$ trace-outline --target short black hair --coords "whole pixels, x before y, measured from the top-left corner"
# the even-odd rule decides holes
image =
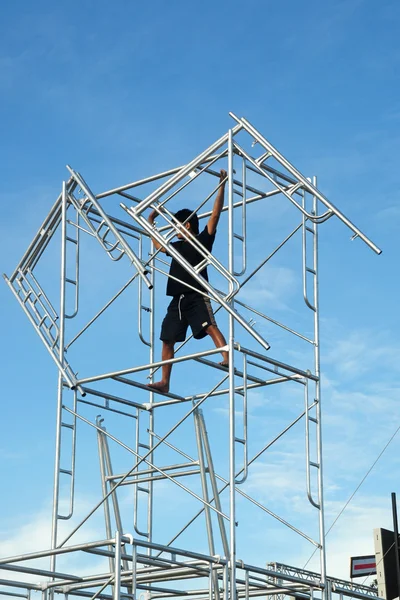
[[[199,232],[199,220],[197,214],[191,210],[186,208],[184,208],[175,213],[175,217],[180,223],[189,222],[191,226],[191,229],[196,236]]]

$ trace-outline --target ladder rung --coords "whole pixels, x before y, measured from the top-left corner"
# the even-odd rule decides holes
[[[245,440],[244,439],[235,437],[235,442],[243,444],[245,444]]]
[[[61,469],[60,468],[60,473],[66,474],[72,476],[72,472],[71,470]]]
[[[315,270],[308,267],[306,267],[306,271],[315,275],[316,275],[316,271]]]
[[[199,263],[194,269],[196,273],[198,273],[208,266],[210,263],[211,262],[207,259],[205,259]]]
[[[77,284],[76,280],[73,280],[69,278],[65,278],[65,281],[68,283],[75,285],[77,285]]]
[[[302,182],[298,182],[290,187],[287,191],[288,194],[291,195],[297,191],[297,190],[303,186]]]
[[[75,244],[79,243],[77,241],[77,240],[72,238],[68,236],[66,236],[66,240]]]
[[[150,446],[146,444],[140,443],[137,445],[141,448],[145,449],[150,450]]]
[[[99,233],[103,227],[104,224],[106,224],[104,220],[102,220],[98,226],[96,230],[96,233]],[[107,224],[106,230],[102,238],[104,242],[104,236],[108,234],[109,228]]]
[[[308,226],[306,226],[306,230],[311,233],[315,235],[315,233],[313,229]]]
[[[143,488],[138,486],[138,491],[149,494],[149,490],[147,488]]]
[[[314,417],[309,416],[308,419],[309,417],[309,421],[311,421],[315,423],[316,425],[318,422],[318,420]]]
[[[72,430],[74,429],[74,425],[62,422],[61,425],[61,426],[65,428],[72,429]]]
[[[146,306],[142,305],[141,304],[141,309],[143,309],[145,311],[151,313],[149,312],[153,312],[150,310],[152,309]]]
[[[310,463],[309,464],[314,467],[319,469],[320,465],[317,463],[310,461]]]
[[[44,315],[40,320],[38,326],[39,327],[41,327],[45,321],[47,316],[48,315]]]
[[[235,238],[241,240],[239,241],[244,241],[244,237],[241,235],[234,233],[233,236]]]

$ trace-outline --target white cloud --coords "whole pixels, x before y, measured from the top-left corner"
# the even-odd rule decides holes
[[[300,282],[298,275],[293,269],[282,266],[267,266],[260,272],[256,274],[249,284],[244,287],[238,295],[238,299],[250,304],[256,308],[261,306],[267,314],[269,309],[289,310],[288,301],[291,298],[298,288]]]
[[[13,524],[1,531],[0,550],[0,556],[4,558],[37,552],[49,549],[51,544],[51,503],[47,504],[35,512],[32,511],[23,518],[19,520],[17,525]],[[57,558],[57,570],[64,572],[82,576],[97,573],[108,572],[108,564],[106,559],[80,552],[64,554]],[[104,526],[100,525],[99,517],[103,514],[96,514],[93,518],[66,543],[65,547],[96,540],[105,539]],[[89,511],[93,505],[89,498],[76,498],[74,519],[71,521],[59,523],[59,542],[65,538],[72,529]],[[11,579],[21,581],[27,581],[35,583],[47,580],[46,577],[14,572],[3,570],[1,575],[6,579]],[[45,570],[49,569],[50,557],[38,559],[33,559],[16,563],[24,567],[41,568]]]
[[[351,331],[342,335],[341,339],[331,340],[331,348],[325,353],[324,362],[332,367],[342,376],[353,379],[371,371],[378,372],[378,369],[387,368],[398,370],[400,365],[400,346],[391,340],[388,334],[366,329],[366,330]]]
[[[388,498],[377,496],[360,496],[345,511],[326,538],[327,558],[327,571],[329,575],[349,580],[349,565],[351,556],[356,556],[374,554],[373,529],[381,527],[391,529],[388,507]],[[329,501],[325,503],[327,529],[342,507],[341,503],[337,501]],[[318,559],[317,553],[307,566],[309,570],[318,569]],[[297,564],[305,565],[311,553],[307,556],[297,557]],[[359,578],[359,583],[364,583],[364,579]]]

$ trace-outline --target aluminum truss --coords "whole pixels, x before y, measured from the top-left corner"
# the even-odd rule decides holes
[[[333,593],[359,598],[374,597],[371,589],[326,577],[321,420],[319,311],[318,292],[318,228],[331,218],[337,218],[378,255],[381,250],[318,190],[316,179],[307,179],[245,119],[232,115],[235,126],[188,164],[95,195],[80,174],[68,166],[70,176],[56,202],[12,275],[4,278],[58,368],[57,415],[51,550],[0,559],[0,569],[42,577],[41,583],[1,579],[7,594],[29,598],[32,591],[94,598],[147,597],[246,598],[269,595],[330,598]],[[229,369],[220,366],[215,360],[218,349],[186,352],[187,338],[170,361],[186,371],[186,388],[191,388],[187,369],[201,372],[206,391],[199,391],[195,378],[190,392],[159,394],[146,387],[166,361],[157,361],[156,322],[159,297],[157,279],[168,275],[166,262],[150,240],[155,239],[191,274],[225,319],[228,331]],[[313,537],[253,497],[245,485],[254,464],[298,423],[305,423],[305,498],[314,511],[318,534]],[[237,557],[237,498],[242,498],[319,551],[320,572],[314,573],[272,562],[266,567],[247,564]],[[304,308],[308,321],[305,333],[262,312],[243,292],[275,255],[297,239],[301,258]],[[140,349],[135,366],[93,374],[84,365],[84,340],[129,288],[137,287],[137,331]],[[190,241],[204,259],[193,269],[170,243],[177,230],[173,205],[198,184],[196,195],[208,189],[196,211],[202,220],[211,214],[206,204],[219,188],[219,168],[228,163],[228,192],[221,225],[225,256],[222,260],[207,252],[193,236]],[[251,394],[285,385],[303,391],[305,408],[253,454],[248,402]],[[91,318],[80,319],[83,303],[81,261],[89,237],[112,263],[124,262],[129,279]],[[75,518],[77,467],[86,458],[79,453],[78,430],[96,431],[101,494],[99,500],[78,524]],[[273,249],[255,248],[248,230],[249,205],[262,206],[276,199],[289,206],[296,224]],[[168,542],[160,522],[170,496],[159,498],[158,485],[170,484],[198,503],[199,509]],[[254,318],[312,350],[305,365],[296,366],[275,353],[261,327],[256,329]],[[60,243],[59,310],[40,280],[40,263],[55,243]],[[69,553],[96,556],[109,561],[107,571],[72,575],[58,570],[57,559]],[[207,431],[206,407],[220,399],[227,404],[228,428],[222,439],[223,451],[211,451],[216,444]],[[104,511],[106,539],[71,545],[72,536],[97,512]],[[128,469],[114,473],[111,446],[128,457]],[[194,523],[198,527],[189,547],[176,546],[176,539],[190,531]],[[121,496],[124,489],[134,489],[129,501],[130,519],[123,515]],[[151,227],[144,214],[150,207],[160,215],[156,228]],[[38,568],[32,561],[49,556],[50,569]],[[199,275],[205,264],[210,268],[210,284]],[[125,425],[104,426],[104,414]],[[70,521],[69,534],[60,536],[60,523]],[[202,529],[209,552],[195,541]],[[156,429],[156,413],[163,415]],[[171,456],[179,456],[179,462],[171,463]],[[127,426],[128,443],[122,440]],[[171,442],[176,431],[179,443]]]

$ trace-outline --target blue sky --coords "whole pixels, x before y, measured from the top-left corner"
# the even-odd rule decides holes
[[[229,110],[246,117],[306,176],[317,174],[320,189],[384,250],[380,257],[373,254],[342,225],[331,220],[321,230],[321,317],[327,522],[328,527],[399,425],[399,347],[398,272],[400,207],[397,180],[397,158],[400,146],[399,45],[400,6],[397,1],[352,0],[261,2],[186,3],[177,1],[144,3],[98,1],[59,3],[25,1],[3,4],[0,10],[1,202],[3,211],[0,226],[1,270],[9,276],[58,195],[69,164],[79,170],[96,193],[187,162],[230,128]],[[2,516],[0,555],[34,549],[33,539],[46,548],[52,484],[56,370],[5,284],[1,286],[2,437],[0,442],[1,478],[6,484],[0,498]],[[346,577],[349,556],[373,553],[372,528],[390,525],[390,492],[398,490],[399,441],[396,437],[330,534],[328,546],[328,572]],[[295,460],[303,441],[301,429],[252,471],[246,490],[273,509],[279,506],[287,517],[307,528],[309,515],[304,508],[304,478]],[[255,284],[245,298],[279,320],[296,323],[299,286],[295,257],[288,251]],[[275,524],[258,515],[253,522],[243,511],[249,538],[239,532],[241,558],[262,563],[275,560],[303,566],[311,548],[275,533]],[[102,354],[89,343],[101,339],[102,331],[89,340],[88,350],[76,359],[93,374],[112,364],[121,369],[140,362],[134,333],[135,315],[125,323],[115,314],[103,323],[108,342]],[[291,393],[253,395],[250,417],[254,428],[254,450],[301,409],[301,397],[290,403]],[[104,262],[88,244],[84,267],[87,278],[84,312],[90,316],[97,307],[96,298],[106,298],[128,278],[130,272]],[[275,205],[262,206],[251,211],[253,261],[266,255],[292,218],[292,212]],[[97,500],[100,489],[91,468],[90,486],[84,484],[86,466],[82,464],[78,513]],[[274,358],[295,357],[299,351],[265,328]],[[223,401],[207,409],[211,434],[226,417]],[[198,505],[165,485],[182,514],[189,516]],[[95,438],[88,434],[81,443],[86,452],[90,447],[97,470]],[[56,258],[45,261],[43,271],[52,286]],[[158,320],[166,304],[159,285]],[[98,535],[100,519],[86,535]],[[179,413],[171,412],[164,420],[172,423]],[[164,541],[168,533],[161,520],[160,534]],[[129,312],[129,299],[120,305]]]

